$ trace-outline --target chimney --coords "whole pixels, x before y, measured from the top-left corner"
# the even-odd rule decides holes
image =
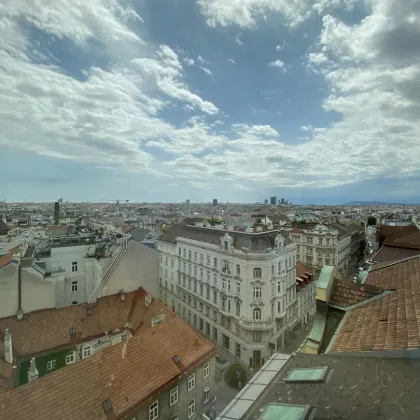
[[[59,202],[55,202],[54,207],[54,225],[59,225]]]
[[[35,358],[32,358],[30,364],[30,368],[28,374],[28,381],[31,382],[39,377],[39,372],[36,367],[36,365]]]
[[[120,299],[123,303],[124,302],[126,298],[126,294],[124,290],[122,288],[120,291]]]
[[[10,333],[8,329],[5,329],[4,342],[4,347],[5,359],[7,363],[12,364],[13,362],[13,355],[12,338]]]

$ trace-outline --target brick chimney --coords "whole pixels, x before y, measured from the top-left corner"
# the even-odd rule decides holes
[[[12,338],[10,333],[8,329],[5,329],[4,342],[4,353],[5,360],[10,364],[14,363],[13,362],[13,355]]]
[[[28,372],[28,381],[31,382],[39,377],[39,371],[37,370],[36,363],[36,359],[34,358],[32,358],[30,362],[30,368]]]

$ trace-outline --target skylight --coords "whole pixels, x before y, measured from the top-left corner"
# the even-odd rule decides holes
[[[309,418],[311,411],[311,405],[303,405],[281,404],[268,404],[265,409],[261,420],[306,420]]]
[[[290,371],[284,382],[312,382],[310,383],[319,382],[324,382],[328,369],[327,367],[321,367],[317,368],[310,368],[294,369]]]

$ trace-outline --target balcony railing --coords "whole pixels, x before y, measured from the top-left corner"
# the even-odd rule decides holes
[[[273,319],[272,321],[271,317],[269,321],[250,321],[242,319],[239,320],[240,325],[247,329],[252,329],[265,330],[273,328]]]

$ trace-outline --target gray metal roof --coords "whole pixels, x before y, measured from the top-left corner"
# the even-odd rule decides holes
[[[167,231],[162,234],[158,240],[176,244],[176,238],[181,237],[198,241],[219,245],[221,242],[221,237],[228,233],[233,239],[233,245],[235,249],[247,248],[251,251],[264,252],[269,248],[274,248],[274,242],[276,235],[280,233],[276,231],[252,233],[233,231],[212,229],[186,225],[176,224],[168,227]],[[292,242],[287,235],[283,235],[285,245],[292,243]]]

